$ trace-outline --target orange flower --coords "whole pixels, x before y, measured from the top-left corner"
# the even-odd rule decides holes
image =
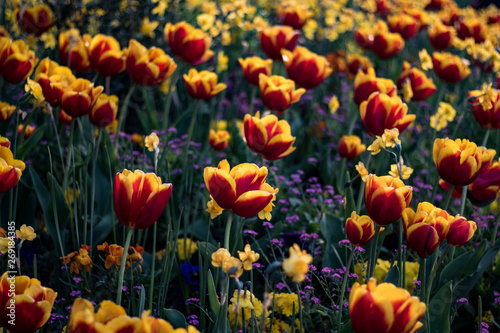
[[[406,333],[415,332],[424,325],[418,321],[425,315],[426,309],[425,303],[419,301],[418,297],[412,297],[404,288],[398,288],[392,284],[388,283],[384,283],[376,285],[376,278],[371,278],[366,285],[360,285],[357,281],[352,287],[349,299],[349,311],[353,330],[358,333],[372,333],[376,327],[376,332],[393,333]]]
[[[113,76],[118,74],[125,70],[126,65],[127,49],[121,50],[119,43],[114,37],[101,34],[98,34],[92,38],[89,47],[90,62],[94,70],[103,76]]]
[[[204,176],[205,184],[213,201],[222,209],[231,209],[236,214],[243,217],[251,217],[266,209],[271,203],[278,191],[265,182],[268,172],[266,167],[259,168],[257,165],[248,163],[239,164],[231,169],[227,160],[223,160],[219,164],[217,168],[211,167],[206,167],[204,171]]]
[[[387,17],[387,22],[391,32],[399,33],[405,40],[407,40],[415,36],[418,32],[420,28],[420,22],[411,16],[406,14],[399,14],[395,15]]]
[[[383,176],[381,177],[371,174],[367,176],[364,196],[365,204],[368,214],[377,225],[384,226],[389,225],[400,218],[404,209],[408,207],[412,197],[412,186],[407,186],[399,179],[394,178],[390,176]]]
[[[87,33],[81,36],[79,30],[75,29],[71,29],[59,34],[59,54],[61,63],[70,67],[76,72],[85,72],[90,70],[91,68],[88,49],[92,38]]]
[[[435,52],[432,54],[433,62],[433,68],[436,74],[441,80],[454,84],[467,78],[470,74],[470,70],[464,60],[458,56],[449,53],[443,52]]]
[[[217,131],[217,132],[212,129],[210,129],[209,136],[209,143],[212,148],[217,151],[223,150],[227,148],[229,141],[231,137],[228,131],[222,130]]]
[[[27,44],[22,40],[17,40],[13,41],[6,37],[0,37],[0,74],[4,80],[12,84],[16,84],[21,82],[31,75],[38,60],[35,56],[34,51],[30,50]]]
[[[374,224],[373,220],[368,215],[358,216],[354,210],[350,217],[346,221],[345,231],[348,238],[351,243],[356,246],[363,246],[367,244],[375,235]]]
[[[193,68],[189,70],[188,75],[184,74],[183,77],[186,84],[187,92],[192,98],[204,100],[209,100],[222,91],[228,87],[223,83],[217,83],[218,77],[216,73],[207,71],[206,70],[199,72]]]
[[[8,147],[0,146],[0,193],[6,192],[15,186],[18,182],[25,168],[25,164],[19,160],[15,160],[11,151]]]
[[[333,71],[330,67],[327,59],[314,53],[303,47],[296,47],[293,52],[283,49],[281,51],[283,61],[289,78],[294,81],[297,85],[306,89],[313,89],[323,82]]]
[[[369,68],[366,72],[362,71],[358,71],[355,77],[354,82],[354,101],[358,106],[364,101],[374,92],[379,92],[390,96],[395,98],[397,91],[393,81],[389,79],[381,78],[377,78],[375,72],[374,68]]]
[[[140,170],[131,171],[124,169],[122,173],[117,173],[115,177],[113,194],[115,211],[120,223],[135,229],[145,229],[152,225],[160,216],[163,212],[168,202],[172,192],[172,184],[161,183],[161,179],[153,173],[145,173]]]
[[[261,47],[267,56],[272,59],[278,61],[282,61],[281,49],[286,49],[292,52],[296,46],[299,34],[300,33],[289,26],[272,26],[267,28],[260,32],[259,36]]]
[[[381,32],[377,31],[374,36],[372,45],[371,49],[375,55],[381,59],[386,59],[390,58],[398,53],[403,49],[405,44],[404,40],[401,35],[397,33]]]
[[[460,21],[458,32],[459,37],[464,40],[470,37],[474,38],[476,44],[482,43],[487,39],[488,35],[488,27],[478,19],[474,17],[466,17]]]
[[[75,251],[71,253],[66,256],[59,258],[64,259],[63,264],[71,263],[70,266],[70,273],[80,274],[83,265],[86,272],[90,272],[92,265],[92,260],[89,255],[90,247],[86,245],[82,245],[79,251]]]
[[[469,99],[469,104],[474,117],[481,127],[485,128],[494,129],[500,129],[500,91],[496,89],[491,89],[491,94],[487,95],[489,96],[484,95],[484,91],[478,90],[471,91],[468,93]],[[479,102],[481,96],[484,100],[492,106],[488,108],[485,108],[482,103]]]
[[[27,276],[10,276],[6,271],[0,278],[0,307],[2,310],[0,313],[0,326],[4,327],[12,333],[35,332],[47,322],[50,316],[57,293],[50,288],[42,287],[40,281],[36,279],[31,279]],[[15,285],[14,291],[14,295],[12,295],[11,285]],[[14,319],[15,324],[12,324],[12,319]]]
[[[4,102],[0,101],[0,122],[3,122],[10,118],[16,109],[16,107]]]
[[[273,61],[270,59],[265,60],[259,57],[250,57],[243,59],[239,58],[238,60],[242,68],[246,81],[250,84],[254,86],[259,86],[259,75],[262,73],[268,76],[271,75],[272,69]]]
[[[445,139],[435,139],[433,149],[433,159],[436,165],[439,174],[442,179],[454,185],[468,185],[476,179],[480,172],[484,171],[489,166],[494,155],[482,147],[478,147],[475,143],[465,139],[460,139],[452,140],[447,138]]]
[[[20,28],[24,33],[31,34],[38,36],[49,29],[53,26],[55,22],[54,15],[50,7],[44,4],[42,4],[32,7],[28,7],[24,6],[19,10],[17,10],[15,16]]]
[[[58,96],[61,106],[65,111],[68,114],[72,117],[80,117],[89,113],[103,90],[102,86],[95,87],[94,84],[87,80],[79,78],[74,81],[68,86],[62,88],[62,90],[58,91],[59,96]]]
[[[174,25],[167,23],[164,28],[165,34],[165,38],[173,54],[177,56],[191,65],[198,65],[203,63],[213,57],[214,53],[210,48],[212,38],[199,29],[196,29],[192,26],[184,21],[182,21]]]
[[[307,22],[312,15],[303,5],[297,4],[288,3],[284,1],[282,1],[277,11],[277,17],[279,22],[284,25],[289,26],[296,30],[300,30]]]
[[[419,101],[424,100],[436,92],[437,89],[432,80],[433,79],[428,78],[424,72],[415,67],[411,67],[409,63],[404,62],[403,66],[403,70],[397,81],[397,85],[398,89],[402,89],[404,84],[408,80],[410,84],[413,95],[411,99],[413,101]]]
[[[361,140],[358,136],[354,135],[349,136],[343,135],[340,140],[338,149],[339,155],[343,158],[349,159],[353,159],[362,154],[366,149],[366,145],[362,144]]]
[[[148,49],[134,39],[129,41],[129,46],[126,61],[126,66],[127,72],[135,83],[146,86],[153,86],[158,84],[169,78],[173,74],[177,67],[176,63],[160,48],[153,47]]]
[[[293,80],[290,80],[278,75],[268,76],[264,74],[259,74],[259,83],[262,102],[267,108],[280,114],[282,113],[294,103],[298,102],[301,96],[305,93],[305,89],[302,88],[295,90],[295,84]]]
[[[253,117],[247,113],[244,118],[244,129],[245,141],[248,147],[253,151],[262,155],[267,160],[277,160],[289,155],[296,149],[292,147],[296,137],[291,136],[291,130],[290,126],[286,120],[280,120],[274,115],[268,115],[260,118],[260,112],[257,112]]]
[[[450,226],[446,238],[449,245],[459,247],[465,245],[472,237],[477,229],[476,223],[472,221],[468,221],[464,216],[456,215],[450,222]]]
[[[428,28],[428,34],[429,40],[433,48],[439,51],[445,50],[451,46],[456,35],[456,32],[454,28],[450,26],[447,26],[438,21],[437,21]]]
[[[368,57],[362,55],[358,53],[354,53],[356,54],[348,54],[347,57],[347,67],[350,74],[355,75],[359,72],[357,71],[362,71],[366,74],[367,73],[369,68],[373,67],[373,65]]]
[[[402,102],[399,97],[391,97],[388,95],[375,92],[368,98],[369,99],[361,104],[360,109],[361,118],[368,133],[372,136],[381,136],[386,129],[398,128],[400,134],[415,120],[416,116],[414,115],[407,115],[408,108],[406,104]]]

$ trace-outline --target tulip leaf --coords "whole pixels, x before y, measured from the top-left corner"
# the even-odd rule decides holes
[[[218,317],[220,308],[220,304],[217,295],[216,289],[213,278],[211,270],[208,270],[207,279],[208,286],[208,290],[210,306],[216,318]]]
[[[325,252],[323,259],[323,266],[333,268],[342,267],[346,264],[342,261],[347,261],[346,248],[339,248],[338,243],[344,239],[344,235],[342,231],[342,223],[341,219],[334,215],[327,213],[325,213],[320,221],[321,231],[326,241]]]
[[[430,303],[427,307],[426,315],[430,316],[430,333],[443,333],[450,332],[450,312],[451,306],[453,299],[452,287],[452,283],[450,282],[441,287]]]
[[[350,217],[352,212],[357,210],[356,209],[353,192],[351,179],[348,170],[346,173],[346,183],[344,187],[345,197],[345,209],[344,216],[346,221],[349,217]]]
[[[94,217],[94,221],[90,222],[94,224],[93,233],[93,242],[92,246],[96,246],[103,242],[112,230],[113,224],[112,216],[112,212],[103,217],[98,216]]]
[[[144,285],[141,284],[140,295],[140,300],[138,309],[137,314],[139,318],[144,311],[145,307],[145,290]]]
[[[65,198],[60,186],[57,181],[49,171],[47,174],[47,181],[51,190],[50,201],[48,205],[48,217],[56,223],[57,220],[59,226],[59,232],[62,232],[68,224],[71,215],[71,211]],[[65,252],[65,243],[63,240],[61,246]],[[56,233],[58,232],[56,224],[54,224]],[[54,205],[56,210],[54,213]]]
[[[351,320],[350,320],[346,323],[345,323],[339,331],[339,333],[348,333],[353,332]]]
[[[397,286],[398,286],[400,277],[400,271],[397,265],[393,265],[388,272],[384,282],[391,283]]]
[[[177,310],[173,309],[168,309],[164,308],[163,314],[164,314],[165,319],[177,329],[178,328],[187,328],[187,323],[185,318],[183,314]]]
[[[16,158],[19,159],[23,160],[29,152],[33,151],[33,150],[39,143],[43,136],[46,125],[42,125],[42,126],[37,127],[34,133],[19,146],[16,151]]]

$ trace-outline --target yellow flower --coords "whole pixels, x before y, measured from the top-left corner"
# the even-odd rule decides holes
[[[235,276],[240,277],[243,273],[243,268],[242,263],[239,259],[234,257],[230,257],[229,259],[223,261],[223,265],[222,266],[224,273],[228,273],[232,268],[237,267],[238,267]],[[234,274],[229,276],[234,277]]]
[[[264,310],[263,306],[261,301],[256,298],[252,293],[246,290],[240,290],[239,295],[239,301],[238,298],[238,291],[234,290],[233,296],[230,300],[231,303],[228,308],[228,315],[229,321],[232,328],[236,323],[236,319],[238,322],[237,326],[242,329],[243,321],[242,315],[244,318],[245,325],[249,325],[251,323],[252,313],[253,312],[256,318],[260,318]]]
[[[212,199],[212,200],[207,202],[207,207],[206,211],[210,213],[211,219],[213,219],[218,216],[222,214],[223,210],[217,203],[216,201]]]
[[[4,254],[8,252],[9,248],[9,247],[14,246],[13,240],[11,238],[5,237],[0,237],[0,253]]]
[[[219,248],[216,252],[212,253],[212,257],[211,255],[212,260],[211,264],[215,267],[220,267],[222,266],[224,261],[226,261],[231,258],[231,255],[227,249],[223,248]]]
[[[392,128],[394,129],[385,129],[384,133],[382,136],[382,138],[386,144],[386,148],[387,147],[395,148],[396,144],[401,144],[401,142],[398,138],[399,134],[399,130],[396,128]]]
[[[404,83],[403,86],[403,98],[405,102],[410,102],[413,96],[413,92],[410,80],[407,78]]]
[[[428,53],[426,49],[422,49],[419,53],[419,56],[421,64],[421,68],[424,70],[428,70],[433,68],[432,58],[431,57]]]
[[[26,224],[23,224],[20,228],[20,230],[16,230],[16,236],[23,241],[25,240],[32,241],[36,238],[36,234],[34,231],[33,227],[29,226],[26,226]]]
[[[184,238],[178,238],[177,241],[179,258],[182,260],[190,259],[193,254],[198,250],[198,245],[189,238],[186,238],[185,242],[184,243]]]
[[[214,25],[216,19],[215,15],[204,13],[203,13],[197,16],[197,23],[199,27],[200,25],[201,30],[206,31],[210,30]]]
[[[275,298],[275,310],[276,312],[290,317],[293,313],[293,309],[295,306],[295,314],[299,313],[299,304],[298,295],[295,293],[283,293],[275,294],[271,293],[270,296],[271,299]]]
[[[157,3],[156,7],[153,8],[151,12],[152,14],[156,14],[160,16],[164,16],[166,10],[168,6],[168,4],[166,0],[153,0],[153,3]]]
[[[36,100],[35,107],[41,107],[45,105],[45,98],[43,94],[41,85],[39,83],[28,78],[26,83],[25,86],[25,92],[29,92]]]
[[[430,126],[436,130],[436,131],[440,131],[441,130],[447,126],[448,122],[444,116],[442,114],[436,113],[436,114],[431,116],[430,119]]]
[[[47,33],[42,34],[40,38],[40,40],[44,42],[44,48],[53,50],[56,46],[56,41],[55,37],[53,33],[45,32]]]
[[[141,26],[140,27],[140,32],[142,35],[154,38],[154,30],[158,27],[159,23],[158,21],[150,21],[148,17],[145,17],[142,22]]]
[[[315,32],[316,32],[318,28],[318,24],[317,21],[311,19],[307,21],[307,22],[303,27],[302,29],[307,39],[312,40],[314,39]]]
[[[221,51],[218,53],[217,62],[217,73],[220,73],[227,70],[228,68],[228,64],[229,60],[228,56],[225,55],[223,51]]]
[[[360,161],[355,167],[358,172],[358,173],[363,181],[365,183],[368,176],[369,172],[368,171],[362,162]]]
[[[154,132],[147,136],[146,136],[145,140],[145,144],[149,151],[151,151],[151,152],[158,148],[159,143],[159,139],[156,133]]]
[[[376,136],[376,138],[373,142],[367,149],[368,151],[372,151],[372,155],[374,155],[378,154],[381,150],[382,149],[384,149],[386,145],[384,140],[380,136]]]
[[[328,105],[331,114],[335,114],[339,107],[340,106],[338,98],[336,95],[333,95],[330,100]]]
[[[411,168],[404,165],[403,164],[401,172],[402,174],[402,179],[407,179],[410,177],[414,170]],[[399,175],[398,168],[397,164],[392,164],[391,166],[391,170],[389,173],[392,177],[400,179]]]
[[[283,260],[282,266],[284,271],[288,276],[292,278],[293,282],[299,283],[305,281],[305,275],[308,271],[309,267],[308,266],[312,261],[312,256],[305,251],[300,249],[300,247],[295,243],[289,250],[289,258]]]
[[[250,244],[246,244],[244,250],[245,251],[238,251],[239,259],[243,262],[243,266],[244,270],[252,270],[252,264],[258,260],[260,256],[260,254],[256,253],[255,252],[251,250],[251,248]]]
[[[456,110],[449,104],[444,102],[440,102],[439,107],[437,111],[438,114],[440,115],[449,122],[453,121],[456,115]]]
[[[492,100],[496,100],[497,94],[498,96],[498,91],[494,89],[492,89],[492,83],[483,83],[482,88],[481,87],[482,94],[478,96],[478,101],[482,106],[484,110],[488,110],[492,108],[492,104],[491,102]]]

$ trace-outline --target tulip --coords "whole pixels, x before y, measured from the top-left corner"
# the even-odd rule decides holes
[[[153,173],[145,173],[140,170],[131,171],[124,169],[122,173],[117,173],[115,177],[113,197],[115,210],[117,216],[120,223],[135,229],[145,229],[152,225],[160,216],[164,210],[168,202],[172,192],[172,184],[161,183],[161,179]]]
[[[102,76],[113,76],[118,74],[125,70],[126,65],[127,49],[121,50],[119,43],[114,37],[101,34],[98,34],[92,38],[89,47],[90,62],[93,69]]]
[[[376,13],[381,16],[384,17],[391,13],[391,4],[386,0],[377,0],[375,1],[376,9]]]
[[[282,1],[277,11],[277,15],[278,21],[282,24],[286,26],[290,26],[296,30],[300,30],[307,22],[312,15],[304,6],[299,4],[293,5]]]
[[[447,212],[427,202],[421,202],[417,207],[417,212],[410,208],[404,209],[402,214],[403,226],[407,239],[409,247],[415,251],[422,258],[426,258],[433,253],[447,236],[452,218]]]
[[[381,59],[386,59],[390,58],[398,53],[403,49],[405,44],[404,40],[399,33],[377,32],[374,36],[373,43],[371,49],[374,54]]]
[[[228,87],[223,83],[217,83],[218,77],[216,73],[207,71],[206,70],[199,72],[193,68],[189,70],[188,75],[184,74],[183,76],[186,86],[188,94],[194,99],[209,100],[222,91]]]
[[[399,14],[393,15],[387,18],[388,25],[391,32],[398,33],[406,40],[407,40],[415,36],[418,32],[420,28],[420,22],[411,16],[406,14]]]
[[[24,7],[17,11],[15,15],[18,23],[22,32],[39,36],[53,26],[55,22],[54,14],[50,7],[44,4],[42,4],[32,7]]]
[[[270,58],[277,61],[282,61],[281,49],[286,49],[292,52],[296,46],[299,34],[300,33],[289,26],[272,26],[265,29],[260,32],[259,36],[261,47],[265,54]]]
[[[370,278],[367,284],[361,285],[357,282],[352,286],[349,301],[349,311],[353,330],[357,333],[406,333],[415,332],[424,325],[418,321],[426,314],[426,305],[417,298],[412,296],[405,289],[397,287],[390,283],[384,283],[377,285],[375,278]]]
[[[59,34],[59,54],[61,63],[69,67],[76,72],[85,72],[90,70],[91,68],[88,49],[91,42],[91,37],[87,33],[81,36],[79,30],[75,29],[71,29]]]
[[[101,128],[107,127],[110,124],[116,119],[118,108],[118,97],[114,95],[109,96],[103,93],[97,99],[88,115],[91,123],[95,126]]]
[[[246,81],[253,86],[259,87],[259,75],[262,73],[268,76],[271,76],[273,61],[270,59],[265,60],[258,57],[250,57],[243,59],[239,58],[238,60],[242,68]]]
[[[437,139],[434,141],[433,150],[433,159],[438,171],[440,177],[449,183],[455,185],[468,185],[476,179],[480,172],[489,166],[493,157],[485,148],[479,147],[473,142],[466,139],[460,139],[452,140],[447,138],[443,139]]]
[[[415,67],[411,67],[406,61],[403,65],[403,70],[397,81],[397,85],[398,89],[402,89],[405,82],[408,80],[411,86],[413,94],[411,101],[420,101],[424,100],[436,92],[436,87],[433,82],[432,79],[428,78],[424,72]]]
[[[374,92],[379,92],[391,96],[395,97],[397,92],[393,81],[389,79],[381,78],[377,78],[375,72],[374,68],[369,68],[366,73],[362,71],[358,71],[354,80],[354,101],[356,105],[360,105],[363,101],[367,100],[370,95]]]
[[[21,82],[31,75],[38,60],[35,56],[34,51],[30,50],[27,44],[22,40],[17,40],[13,41],[6,37],[0,37],[0,76],[2,76],[4,80],[12,84],[16,84]]]
[[[348,238],[351,243],[356,246],[364,246],[375,236],[374,223],[373,221],[368,215],[358,216],[354,210],[350,216],[351,217],[347,219],[346,224],[345,231]]]
[[[16,107],[4,102],[0,101],[0,122],[3,122],[10,118],[16,109]]]
[[[409,15],[419,22],[420,30],[421,31],[428,27],[430,20],[429,16],[425,10],[418,9],[416,8],[411,8],[403,7],[403,11],[404,13]]]
[[[456,215],[450,223],[449,231],[448,232],[446,238],[449,245],[459,247],[465,245],[472,237],[477,229],[476,223],[472,221],[468,221],[466,218],[459,215]]]
[[[293,80],[290,80],[278,75],[268,76],[264,74],[259,74],[259,84],[262,101],[265,106],[272,111],[276,111],[279,115],[282,113],[294,103],[298,102],[301,96],[305,93],[305,89],[302,88],[295,90],[295,84]]]
[[[40,62],[35,72],[35,81],[40,84],[44,96],[46,101],[49,102],[52,107],[58,106],[59,104],[58,96],[62,89],[70,85],[76,78],[73,74],[70,68],[64,66],[60,66],[57,62],[53,61],[48,58],[43,58]]]
[[[408,207],[412,197],[412,186],[407,186],[399,179],[394,178],[390,176],[385,176],[379,177],[370,173],[366,178],[364,198],[367,211],[369,216],[377,225],[384,226],[391,224],[400,218],[404,209]]]
[[[291,134],[291,130],[290,126],[286,120],[280,120],[274,115],[268,115],[260,118],[260,112],[257,112],[255,116],[252,116],[248,114],[244,116],[244,131],[245,141],[247,145],[252,151],[262,155],[265,159],[270,161],[280,159],[292,153],[296,149],[292,146],[296,139]]]
[[[467,63],[461,58],[455,55],[449,53],[443,52],[434,52],[432,56],[433,60],[433,68],[436,74],[441,80],[454,84],[467,78],[470,74],[470,70]]]
[[[488,28],[485,24],[480,22],[477,18],[471,17],[469,18],[465,18],[461,20],[459,25],[458,32],[459,37],[464,40],[470,37],[474,38],[476,44],[481,44],[487,39],[488,35]]]
[[[36,126],[34,125],[27,125],[25,130],[24,133],[24,139],[27,139],[33,135],[36,129]],[[24,127],[24,125],[23,124],[19,124],[17,130],[18,135],[21,135],[23,131]]]
[[[0,193],[6,192],[15,186],[18,182],[25,168],[25,164],[19,160],[15,160],[12,153],[10,149],[0,145]]]
[[[130,40],[126,62],[126,68],[129,75],[135,83],[147,86],[153,86],[158,84],[169,78],[173,74],[177,67],[176,63],[161,49],[153,47],[148,50],[148,49],[135,40]]]
[[[406,104],[402,102],[399,97],[391,97],[388,95],[375,92],[368,98],[369,99],[361,104],[360,109],[361,118],[368,133],[373,136],[381,136],[386,129],[398,128],[400,134],[415,120],[416,116],[414,115],[407,115],[408,108]]]
[[[447,26],[438,21],[428,28],[428,34],[429,40],[433,48],[439,51],[443,51],[452,46],[453,40],[456,36],[456,32],[454,28],[450,26]]]
[[[212,38],[199,29],[196,29],[192,26],[184,21],[174,24],[168,23],[165,26],[165,38],[173,54],[185,61],[191,65],[198,65],[204,63],[213,57],[214,53],[210,48]]]
[[[354,135],[348,136],[345,135],[341,137],[338,148],[339,154],[342,158],[351,159],[355,158],[361,154],[366,150],[366,145],[362,144],[361,140],[358,136]]]
[[[272,188],[269,184],[265,183],[268,172],[266,167],[259,168],[257,165],[248,163],[239,164],[231,169],[227,160],[223,160],[219,164],[217,168],[211,167],[206,167],[204,171],[204,181],[212,199],[222,209],[230,209],[237,215],[248,218],[253,216],[264,210],[271,202],[278,190]]]
[[[367,73],[369,68],[373,67],[373,65],[368,57],[362,55],[358,53],[354,54],[348,54],[347,57],[347,67],[350,74],[355,75],[359,72],[357,71],[362,71],[366,74]]]
[[[474,205],[479,206],[483,206],[486,204],[488,204],[495,199],[500,196],[500,158],[499,160],[491,164],[488,169],[481,173],[479,175],[468,187],[468,196]]]
[[[469,104],[474,117],[481,127],[489,129],[500,129],[500,91],[496,89],[491,89],[491,95],[486,96],[482,97],[488,101],[491,105],[491,107],[487,109],[479,102],[479,97],[485,93],[479,90],[470,91],[468,94],[469,98]]]
[[[0,147],[10,148],[10,143],[9,139],[0,135]]]
[[[283,49],[281,50],[283,62],[284,64],[289,78],[294,81],[297,85],[306,89],[313,89],[323,82],[333,71],[325,57],[320,56],[303,47],[296,47],[293,52]]]
[[[59,121],[63,124],[69,126],[71,125],[71,120],[72,122],[73,117],[72,117],[65,112],[65,111],[61,109],[61,110],[58,117]]]
[[[74,118],[83,116],[89,113],[103,90],[102,86],[95,87],[94,84],[87,80],[79,78],[72,82],[69,86],[62,88],[62,90],[58,92],[59,94],[58,98],[62,107],[66,113]]]
[[[35,332],[43,326],[49,319],[57,294],[51,288],[42,287],[40,281],[24,276],[10,276],[6,271],[0,278],[0,309],[3,309],[0,313],[0,326],[5,328],[13,333]],[[9,309],[13,304],[15,308],[15,323],[12,324]],[[14,295],[11,295],[12,292],[11,285],[15,283]]]
[[[210,129],[209,136],[209,143],[212,148],[217,151],[223,150],[227,148],[229,141],[231,137],[228,131],[222,130],[224,131],[217,131],[217,132],[212,129]]]
[[[359,28],[357,29],[356,29],[354,34],[354,38],[359,47],[360,47],[366,50],[370,50],[373,44],[373,30],[370,28]]]

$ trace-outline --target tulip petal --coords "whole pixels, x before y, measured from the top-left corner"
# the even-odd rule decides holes
[[[246,218],[254,216],[262,210],[271,202],[273,198],[273,194],[265,191],[248,191],[241,195],[236,201],[232,209],[234,213],[238,215]]]

